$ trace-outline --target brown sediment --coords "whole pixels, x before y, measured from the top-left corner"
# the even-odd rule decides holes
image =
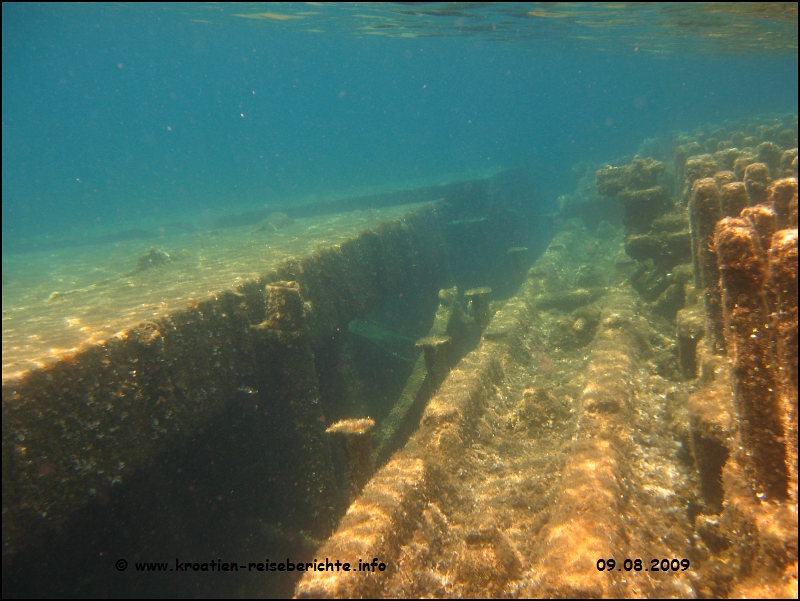
[[[790,477],[790,488],[793,500],[797,503],[798,471],[798,434],[797,430],[798,386],[798,229],[780,230],[775,233],[769,255],[769,288],[776,305],[771,309],[774,320],[772,326],[775,339],[775,360],[776,390],[782,411],[783,425],[786,438],[787,464]]]
[[[786,499],[788,482],[786,464],[786,449],[781,407],[774,393],[775,387],[768,306],[764,292],[768,274],[767,262],[757,233],[747,219],[725,218],[716,227],[715,245],[720,267],[724,311],[729,355],[731,359],[734,396],[740,422],[742,442],[747,456],[747,466],[759,493],[773,499]]]
[[[715,353],[720,354],[724,353],[725,347],[719,278],[719,271],[713,245],[715,225],[722,217],[719,189],[712,178],[698,179],[694,184],[689,209],[693,246],[696,287],[703,291],[706,319],[706,339]]]

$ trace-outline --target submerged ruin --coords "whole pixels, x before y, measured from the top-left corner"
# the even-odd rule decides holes
[[[534,249],[518,211],[530,192],[521,171],[344,201],[266,216],[223,219],[213,231],[189,232],[172,242],[130,241],[118,246],[119,275],[97,271],[97,249],[76,253],[69,285],[4,291],[3,464],[3,565],[24,575],[32,562],[64,562],[64,591],[95,595],[110,583],[134,596],[154,585],[249,595],[320,597],[762,597],[797,596],[797,117],[710,126],[664,142],[664,157],[638,156],[595,170],[592,191],[561,200],[547,248]],[[217,585],[196,575],[141,577],[112,572],[123,544],[133,561],[210,561],[264,564]],[[101,554],[72,563],[58,552],[75,548]],[[4,579],[4,590],[32,592],[37,585]],[[270,562],[283,567],[265,581]]]

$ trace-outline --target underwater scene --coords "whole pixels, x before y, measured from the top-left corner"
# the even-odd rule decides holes
[[[798,3],[2,3],[2,590],[7,598],[796,598],[797,590]]]

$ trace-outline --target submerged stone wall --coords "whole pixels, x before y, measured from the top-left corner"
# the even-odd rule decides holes
[[[703,318],[706,336],[697,346],[698,378],[689,398],[692,448],[700,484],[700,510],[694,521],[694,551],[702,561],[700,595],[744,597],[797,595],[797,200],[797,115],[754,119],[722,126],[708,125],[688,135],[677,135],[674,153],[676,182],[691,213],[693,253],[697,290],[705,307],[689,307],[679,315],[679,329]]]
[[[543,256],[531,268],[520,292],[499,311],[485,330],[480,346],[457,365],[433,397],[409,443],[378,471],[348,511],[335,534],[315,555],[351,563],[353,573],[307,570],[294,590],[297,597],[700,597],[797,598],[797,149],[797,116],[769,125],[744,124],[741,131],[712,130],[676,141],[672,197],[655,180],[661,163],[635,157],[631,166],[597,171],[597,191],[622,202],[624,233],[602,222],[591,236],[580,223],[566,220]]]
[[[681,508],[691,496],[689,471],[676,459],[672,432],[685,418],[662,419],[676,399],[652,392],[670,389],[668,383],[650,372],[654,362],[662,361],[663,337],[638,314],[636,296],[625,281],[631,267],[624,258],[621,233],[599,240],[571,223],[532,267],[519,294],[505,303],[485,329],[480,345],[450,372],[424,413],[417,433],[371,480],[343,518],[337,531],[314,556],[350,563],[351,572],[319,571],[312,565],[294,591],[299,598],[434,596],[456,597],[512,597],[681,596],[691,592],[689,577],[680,574],[663,579],[641,572],[633,580],[625,572],[598,570],[598,560],[644,557],[686,557],[684,546],[689,533]],[[586,285],[588,264],[595,265],[592,293],[576,293],[576,284]],[[378,568],[358,569],[376,559]]]
[[[436,288],[444,262],[435,209],[429,206],[384,223],[353,238],[305,257],[288,258],[276,270],[153,322],[141,324],[59,362],[3,383],[3,558],[36,541],[37,534],[65,524],[72,514],[93,502],[103,502],[134,473],[145,469],[160,455],[178,447],[216,417],[250,381],[292,380],[290,361],[274,361],[276,337],[269,338],[268,301],[264,293],[271,283],[290,282],[302,300],[298,317],[302,325],[286,335],[305,340],[295,351],[308,359],[298,363],[297,386],[302,387],[303,406],[292,406],[294,435],[308,465],[324,466],[330,464],[328,445],[316,444],[325,437],[323,422],[308,417],[321,412],[318,398],[314,398],[313,349],[355,318],[375,308],[394,292],[426,281]],[[320,532],[330,529],[331,503],[322,501],[333,481],[320,476],[299,489],[297,503],[306,505],[313,518],[312,530]],[[274,393],[290,404],[298,391],[277,387]]]

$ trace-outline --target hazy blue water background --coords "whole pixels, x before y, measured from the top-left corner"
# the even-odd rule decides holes
[[[160,216],[194,215],[252,204],[276,205],[456,173],[478,173],[488,167],[526,167],[538,191],[539,210],[550,210],[558,194],[571,190],[570,169],[577,160],[606,160],[635,151],[641,140],[676,129],[761,113],[797,111],[797,52],[682,53],[680,36],[669,55],[647,53],[610,37],[604,53],[561,37],[558,19],[548,19],[535,39],[494,40],[477,35],[440,38],[355,37],[341,32],[314,33],[301,30],[296,21],[224,19],[199,22],[159,3],[138,6],[3,4],[2,13],[2,190],[3,244],[42,234],[79,235],[89,229]],[[280,14],[284,6],[261,7]]]

